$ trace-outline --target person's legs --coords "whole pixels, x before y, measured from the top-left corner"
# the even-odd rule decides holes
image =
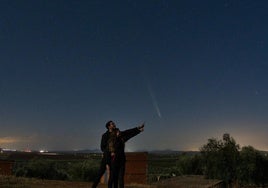
[[[119,170],[118,166],[119,168],[118,164],[116,164],[114,174],[114,185],[113,183],[114,187],[114,188],[118,188],[118,177],[119,171],[117,170]]]
[[[111,162],[110,174],[108,184],[108,188],[118,188],[118,163],[116,161],[112,161],[114,162]]]
[[[106,170],[106,163],[107,163],[106,159],[102,158],[99,170],[96,178],[93,183],[92,188],[96,188],[99,183],[101,178],[105,172]]]
[[[115,170],[115,166],[113,162],[111,162],[109,175],[108,184],[108,188],[113,188],[114,178]]]
[[[124,181],[125,167],[125,161],[121,161],[120,165],[119,166],[118,178],[119,184],[119,188],[124,188]]]

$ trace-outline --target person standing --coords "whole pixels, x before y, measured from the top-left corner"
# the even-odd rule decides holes
[[[107,165],[109,170],[111,159],[111,155],[109,151],[108,144],[108,142],[110,135],[116,127],[115,123],[112,121],[108,121],[106,124],[107,131],[103,134],[101,139],[101,143],[100,148],[101,146],[101,151],[103,152],[101,161],[100,166],[98,171],[97,176],[93,183],[92,188],[96,188],[99,183],[101,178],[105,172],[107,167]]]
[[[108,183],[108,188],[118,188],[118,184],[119,184],[119,188],[124,188],[124,183],[125,167],[126,161],[125,148],[125,144],[128,140],[137,135],[143,131],[144,131],[144,124],[142,124],[142,125],[135,128],[129,129],[121,132],[119,129],[114,129],[114,133],[110,134],[111,137],[109,138],[108,145],[111,157],[110,174],[109,180]]]

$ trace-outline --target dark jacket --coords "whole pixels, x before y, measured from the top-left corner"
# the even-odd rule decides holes
[[[125,151],[125,142],[126,142],[133,137],[137,135],[141,132],[138,128],[134,128],[130,129],[120,132],[120,134],[117,138],[115,144],[115,152],[116,160],[121,160],[125,161],[126,160]]]
[[[101,143],[100,148],[101,146],[101,151],[104,153],[108,151],[108,146],[107,148],[108,144],[108,141],[110,133],[108,130],[102,135]]]
[[[110,154],[108,146],[108,141],[111,133],[107,130],[102,136],[101,143],[101,150],[103,153],[103,157],[106,161],[107,164],[110,164]]]

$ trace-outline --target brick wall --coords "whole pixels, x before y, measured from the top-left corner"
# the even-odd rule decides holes
[[[0,175],[12,175],[12,170],[14,163],[15,162],[11,161],[0,160]]]
[[[126,184],[134,183],[143,184],[147,184],[147,167],[148,153],[146,152],[135,152],[131,153],[126,153],[127,160],[126,164],[125,181]]]
[[[147,169],[148,153],[146,152],[127,152],[126,155],[126,170],[124,180],[125,178],[125,184],[130,184],[134,183],[141,184],[147,184]],[[101,181],[101,183],[107,183],[109,174],[107,171],[102,178]]]

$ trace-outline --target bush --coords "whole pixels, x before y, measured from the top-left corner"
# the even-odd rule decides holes
[[[95,178],[97,174],[99,166],[99,164],[92,160],[86,160],[86,161],[75,163],[69,164],[68,171],[67,169],[69,176],[70,180],[79,181],[93,181]]]
[[[27,162],[19,163],[16,164],[14,172],[15,176],[30,177],[43,179],[60,180],[84,181],[93,181],[97,174],[98,168],[99,167],[95,160],[75,161],[61,161],[45,159],[34,159]]]
[[[20,165],[15,171],[15,175],[18,176],[31,177],[43,179],[64,180],[66,180],[68,176],[64,170],[60,168],[57,162],[52,160],[38,159],[33,159],[34,160],[30,160],[28,163],[24,163],[24,165]]]

